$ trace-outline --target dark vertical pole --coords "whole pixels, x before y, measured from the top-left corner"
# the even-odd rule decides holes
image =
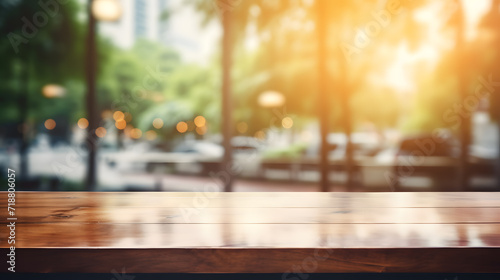
[[[352,132],[351,117],[350,96],[350,87],[348,83],[346,59],[345,61],[344,57],[342,52],[339,47],[338,57],[340,72],[339,74],[340,78],[338,81],[340,85],[339,91],[343,113],[342,118],[344,130],[346,137],[346,144],[345,167],[345,171],[347,176],[346,187],[347,191],[353,191],[353,177],[354,169],[353,148],[351,136]]]
[[[88,157],[87,161],[86,186],[87,190],[91,191],[95,190],[97,183],[96,177],[97,177],[96,159],[97,147],[97,142],[95,132],[98,125],[98,121],[96,113],[97,109],[96,94],[96,44],[95,39],[96,25],[96,21],[92,13],[92,0],[88,0],[87,14],[88,16],[88,31],[86,43],[86,77],[87,89],[86,102],[87,116],[89,124],[87,130],[87,137]]]
[[[500,50],[500,0],[492,0],[490,11],[485,16],[488,20],[483,23],[484,27],[488,29],[494,33],[494,37],[493,46],[497,51]],[[500,156],[497,156],[495,167],[494,166],[497,185],[497,189],[500,189]],[[493,111],[500,109],[500,97],[496,96],[490,97],[491,107],[494,108]],[[498,133],[500,133],[500,122],[499,113],[490,114],[497,122]],[[492,72],[497,73],[499,69],[498,65],[500,65],[500,61],[498,58],[493,65]],[[500,139],[496,145],[500,151]],[[497,52],[497,57],[499,55]]]
[[[494,0],[491,6],[490,12],[492,21],[492,26],[489,27],[494,30],[495,34],[494,44],[493,47],[500,51],[500,28],[499,30],[500,24],[500,0]],[[500,155],[498,155],[495,167],[495,174],[497,186],[497,190],[500,190]],[[500,108],[500,97],[493,97],[495,98],[490,98],[490,103],[491,101],[494,108]],[[500,134],[500,119],[497,118],[497,129],[499,134]],[[498,139],[497,147],[500,152],[500,135],[498,134]],[[500,65],[500,62],[497,58],[496,65]],[[498,69],[498,66],[495,66],[495,69]],[[497,55],[498,58],[498,52]]]
[[[222,24],[223,28],[222,45],[222,126],[223,140],[224,154],[222,164],[222,172],[227,173],[224,189],[224,191],[228,192],[232,191],[233,182],[234,178],[231,166],[232,162],[232,148],[231,144],[232,130],[232,109],[231,86],[231,67],[232,45],[231,15],[231,11],[227,10],[222,13]]]
[[[30,62],[31,56],[26,58],[26,61],[20,63],[21,65],[20,85],[21,93],[18,98],[18,102],[20,117],[20,125],[18,128],[21,134],[21,140],[19,152],[20,156],[20,169],[19,176],[21,180],[28,179],[29,175],[28,160],[28,131],[29,133],[27,120],[28,118],[29,90],[29,77],[30,77],[28,69]]]
[[[487,47],[493,48],[497,50],[497,57],[499,56],[498,50],[500,50],[500,9],[500,0],[493,0],[490,9],[488,13],[484,15],[483,20],[480,26],[485,29],[494,34],[494,39],[491,46]],[[495,112],[500,106],[500,96],[490,96],[490,104],[493,109],[494,110],[490,109],[490,116],[497,121],[497,125],[498,133],[500,133],[500,119],[499,114]],[[497,156],[495,167],[495,174],[497,185],[497,189],[500,189],[500,156]],[[500,61],[498,58],[494,63],[490,71],[496,74],[499,70],[498,65],[500,65]],[[498,141],[497,146],[500,152],[500,141]],[[499,137],[500,140],[500,134]]]
[[[19,87],[20,91],[18,97],[17,103],[19,112],[19,125],[18,129],[20,133],[20,143],[19,150],[20,164],[19,179],[22,181],[27,180],[29,177],[28,150],[29,144],[29,135],[28,114],[29,110],[30,78],[30,68],[34,54],[30,52],[29,54],[23,53],[23,54],[18,62],[20,66],[19,72],[17,73],[19,77]],[[23,14],[29,14],[29,10],[26,6],[23,10]]]
[[[456,0],[455,4],[456,4],[458,8],[456,14],[456,38],[457,62],[457,74],[459,85],[460,100],[463,102],[467,96],[467,90],[465,72],[465,64],[463,63],[464,51],[464,16],[462,4],[459,0]],[[469,147],[471,135],[471,125],[470,116],[462,117],[462,125],[460,131],[461,149],[461,153],[459,161],[459,170],[458,183],[459,191],[464,191],[468,189],[469,179],[469,170],[468,165]]]
[[[320,170],[321,176],[320,183],[321,191],[325,192],[329,191],[329,166],[328,161],[329,147],[327,139],[329,124],[329,113],[328,115],[329,100],[327,82],[328,76],[326,64],[326,14],[325,0],[316,0],[317,12],[317,40],[318,48],[317,52],[318,66],[318,109],[319,114],[321,147],[320,152]]]

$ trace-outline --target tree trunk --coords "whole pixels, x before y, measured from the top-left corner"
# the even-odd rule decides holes
[[[345,166],[345,170],[347,178],[346,183],[346,187],[347,191],[353,191],[354,182],[353,178],[354,170],[355,165],[353,155],[354,151],[351,138],[352,130],[350,99],[350,87],[348,82],[347,67],[345,59],[341,50],[339,49],[337,53],[337,59],[339,62],[339,66],[340,70],[338,82],[341,86],[339,91],[343,112],[342,118],[343,122],[344,132],[346,136],[346,145]]]
[[[500,28],[499,30],[500,24],[500,0],[494,0],[491,6],[490,14],[491,14],[490,18],[494,19],[493,26],[489,26],[496,32],[495,37],[494,46],[497,50],[500,50]],[[497,190],[500,190],[500,119],[497,113],[496,120],[498,129],[497,133],[499,133],[497,143],[498,148],[496,164],[495,169],[496,180]],[[498,110],[500,107],[500,98],[490,98],[490,102],[496,102],[496,104],[493,103],[492,106]],[[497,65],[500,65],[500,53],[497,53],[497,61],[496,65]],[[496,66],[495,69],[500,69]]]
[[[317,53],[318,65],[318,111],[319,115],[318,116],[320,124],[320,143],[321,147],[320,152],[320,172],[321,176],[320,183],[321,191],[325,192],[329,191],[329,162],[328,158],[329,150],[328,138],[329,126],[329,118],[328,109],[330,101],[329,98],[327,80],[328,82],[328,75],[326,61],[327,61],[326,42],[326,4],[324,0],[316,0],[317,12],[317,40],[318,48]]]
[[[29,73],[28,69],[29,61],[25,61],[22,64],[22,68],[21,75],[20,79],[21,83],[20,85],[21,93],[18,100],[18,106],[20,117],[20,124],[18,128],[21,134],[21,138],[19,150],[20,164],[19,176],[20,180],[24,181],[29,178],[28,155],[28,125],[27,120],[29,101]]]
[[[232,148],[231,144],[232,130],[232,105],[231,88],[232,40],[231,19],[232,15],[230,10],[225,10],[222,14],[222,25],[223,29],[222,42],[222,129],[224,153],[222,164],[221,172],[225,173],[224,191],[228,192],[232,191],[234,176],[231,166],[232,164]]]
[[[464,15],[462,4],[459,0],[456,0],[457,9],[456,26],[456,48],[458,56],[457,61],[458,62],[457,69],[457,75],[459,83],[459,90],[461,103],[467,98],[467,90],[465,70],[464,55]],[[461,149],[461,153],[459,161],[458,184],[458,191],[466,191],[469,186],[469,170],[468,166],[469,148],[471,136],[471,116],[462,117],[462,125],[460,131]]]
[[[97,106],[96,94],[95,90],[96,86],[96,46],[95,37],[96,21],[92,13],[92,0],[89,0],[87,9],[88,19],[88,29],[86,51],[86,75],[87,89],[86,102],[87,116],[89,124],[87,130],[87,140],[88,156],[87,160],[86,187],[88,191],[94,191],[97,186],[97,169],[96,165],[97,153],[97,138],[95,132],[98,125],[98,120],[96,112]]]

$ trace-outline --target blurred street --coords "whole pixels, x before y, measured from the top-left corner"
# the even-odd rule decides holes
[[[362,7],[355,1],[301,0],[297,1],[155,0],[97,0],[56,2],[13,0],[0,2],[0,33],[4,39],[0,44],[0,168],[14,168],[19,176],[19,186],[27,190],[110,191],[191,191],[212,184],[222,191],[499,191],[500,187],[500,100],[496,92],[500,84],[500,0],[395,1],[377,0],[363,2]]]
[[[103,150],[99,153],[98,162],[98,173],[99,191],[168,191],[199,192],[207,188],[223,191],[225,179],[229,175],[219,170],[220,158],[209,162],[212,169],[204,170],[204,164],[195,157],[191,158],[175,153],[146,153],[139,151],[120,152]],[[312,169],[299,170],[293,165],[287,165],[263,171],[263,161],[258,153],[251,154],[236,155],[234,176],[238,177],[234,190],[244,192],[277,191],[300,191],[305,192],[318,191],[319,171]],[[72,185],[78,189],[78,182],[83,180],[86,168],[85,164],[86,154],[77,148],[59,147],[54,149],[42,150],[32,150],[29,154],[29,168],[31,176],[37,178],[57,178],[56,190],[63,190]],[[391,188],[389,175],[392,171],[393,163],[384,151],[379,157],[369,158],[364,158],[360,175],[362,182],[352,190],[345,187],[346,175],[344,171],[334,171],[330,173],[331,191],[395,191]],[[408,190],[427,191],[433,190],[432,180],[427,176],[416,176],[405,180]],[[495,190],[495,180],[490,176],[472,177],[471,187],[475,190]],[[15,168],[19,166],[19,154],[13,154],[0,157],[0,163],[4,166],[10,166]],[[48,190],[50,186],[42,184],[38,190]]]

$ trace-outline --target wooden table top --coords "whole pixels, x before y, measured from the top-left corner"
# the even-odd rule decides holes
[[[377,272],[500,272],[500,193],[219,193],[134,193],[38,192],[17,192],[15,209],[16,225],[16,272],[88,272],[105,273],[125,267],[128,272],[149,272],[153,273],[176,272],[225,273],[251,272],[274,273]],[[5,207],[0,213],[0,245],[2,258],[6,259],[8,230],[7,192],[0,192],[0,200]]]

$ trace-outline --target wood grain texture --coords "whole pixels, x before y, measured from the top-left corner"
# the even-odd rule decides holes
[[[16,243],[18,247],[25,248],[141,248],[280,248],[421,248],[448,247],[473,247],[477,248],[500,247],[500,239],[497,235],[500,231],[500,224],[336,224],[153,224],[133,224],[125,223],[103,224],[71,223],[21,223],[16,226],[17,230]],[[0,247],[6,247],[7,242],[3,239]]]
[[[17,207],[46,207],[53,208],[54,206],[71,208],[78,207],[169,207],[175,208],[184,207],[228,208],[255,208],[305,207],[318,208],[324,207],[333,208],[444,208],[448,207],[461,208],[484,207],[500,207],[500,193],[482,192],[470,193],[456,192],[434,193],[427,192],[409,193],[402,192],[378,193],[328,193],[304,192],[258,193],[260,192],[244,193],[238,192],[232,193],[202,192],[181,192],[143,193],[109,192],[92,193],[82,192],[18,192],[16,200],[20,203]],[[0,198],[2,204],[7,203],[7,196],[3,194]]]
[[[319,272],[500,272],[500,193],[205,193],[143,193],[17,192],[16,197],[16,244],[17,272],[86,272],[109,273],[113,270],[120,271],[123,266],[131,273],[148,272],[236,273],[240,272],[283,273],[283,279],[294,279],[291,272],[311,273]],[[5,261],[8,250],[6,210],[0,213],[0,260]],[[7,194],[1,191],[0,200],[6,209]]]
[[[129,207],[81,207],[69,208],[63,207],[55,209],[46,207],[17,208],[16,215],[21,222],[32,223],[143,223],[168,224],[186,224],[194,223],[217,224],[221,223],[238,224],[258,223],[281,224],[295,223],[300,224],[342,224],[401,223],[420,224],[424,223],[437,224],[478,223],[500,223],[500,208],[301,208],[297,207],[275,208],[218,208],[198,208],[185,206],[185,208]],[[4,213],[0,213],[0,221],[7,223],[8,212],[4,211]]]

